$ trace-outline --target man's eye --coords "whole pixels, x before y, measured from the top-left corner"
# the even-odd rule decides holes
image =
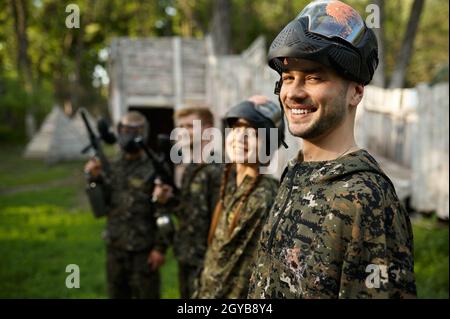
[[[321,81],[321,78],[318,76],[309,76],[305,79],[308,81],[316,82]]]
[[[283,81],[286,81],[293,80],[294,77],[290,75],[283,75],[282,78]]]

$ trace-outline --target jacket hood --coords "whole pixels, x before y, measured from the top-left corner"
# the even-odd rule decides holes
[[[356,173],[367,172],[377,174],[382,176],[393,185],[389,178],[380,167],[374,158],[365,150],[362,149],[348,154],[335,160],[328,161],[306,162],[303,161],[303,154],[301,150],[297,157],[288,162],[288,171],[299,165],[303,167],[315,167],[314,173],[310,177],[311,181],[318,182],[329,182],[334,180],[338,180],[345,176],[352,175]]]

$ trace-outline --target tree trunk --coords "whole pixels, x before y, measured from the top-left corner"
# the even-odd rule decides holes
[[[83,15],[83,19],[80,20],[80,27],[77,32],[72,43],[75,47],[75,64],[73,76],[69,78],[70,88],[70,101],[64,101],[65,111],[68,116],[72,116],[82,105],[81,105],[85,90],[82,81],[82,70],[85,51],[85,27],[95,20],[97,10],[95,1],[89,0],[88,5],[92,10]],[[71,32],[75,32],[74,28]]]
[[[213,13],[212,32],[212,36],[214,47],[214,51],[216,55],[225,55],[231,53],[231,0],[214,0]]]
[[[377,5],[380,11],[380,28],[374,28],[373,30],[377,38],[378,44],[378,51],[379,63],[377,69],[374,74],[372,82],[373,85],[384,88],[386,86],[385,69],[385,49],[384,42],[385,44],[384,29],[384,17],[385,13],[384,4],[384,0],[374,0],[374,4]]]
[[[404,86],[407,68],[409,64],[412,53],[413,46],[420,19],[421,14],[423,10],[424,0],[414,0],[410,16],[405,34],[403,41],[402,46],[396,59],[397,63],[394,69],[391,79],[389,87],[392,88],[400,88]]]
[[[204,35],[208,32],[200,22],[198,18],[191,2],[187,1],[177,1],[177,4],[183,13],[185,17],[182,22],[182,36],[188,37],[192,37],[195,29],[200,30]]]
[[[74,112],[80,108],[80,97],[83,90],[81,82],[81,72],[84,50],[84,25],[82,25],[78,32],[76,39],[75,48],[75,66],[74,71],[73,78],[70,78],[71,85],[70,96],[70,101],[71,107],[67,108],[67,112]],[[70,116],[73,114],[68,114],[66,115]]]
[[[33,79],[30,60],[28,54],[27,20],[27,4],[26,0],[12,0],[11,5],[14,18],[14,22],[17,44],[17,69],[20,80],[28,96],[28,102],[25,121],[26,133],[29,139],[33,136],[36,130],[35,107],[32,100],[34,89]]]

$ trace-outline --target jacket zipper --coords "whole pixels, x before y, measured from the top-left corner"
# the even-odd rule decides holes
[[[279,215],[271,231],[270,238],[269,236],[267,251],[270,253],[272,247],[275,234],[280,222],[292,192],[294,176],[295,176],[296,168],[297,165],[295,165],[292,170],[292,173],[288,175],[290,179],[288,183],[288,193],[285,201],[283,204],[282,208],[279,212]]]

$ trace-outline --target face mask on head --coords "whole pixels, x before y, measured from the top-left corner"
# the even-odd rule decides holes
[[[121,148],[124,152],[131,153],[137,153],[141,148],[141,146],[135,140],[136,138],[141,137],[140,134],[136,133],[121,133],[118,138],[118,142]]]

